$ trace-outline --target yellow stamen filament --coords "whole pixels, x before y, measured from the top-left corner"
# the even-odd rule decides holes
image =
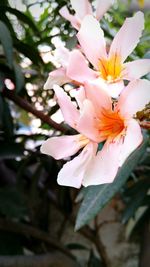
[[[81,148],[87,145],[90,141],[88,138],[81,134],[79,134],[78,142],[79,142]]]
[[[121,117],[119,113],[115,111],[109,111],[103,110],[103,111],[100,118],[99,117],[99,122],[98,126],[100,134],[100,137],[105,139],[110,138],[112,139],[117,138],[121,135],[123,134],[123,130],[125,129],[124,121]]]
[[[121,77],[121,73],[123,69],[123,66],[121,62],[121,58],[120,55],[116,54],[114,54],[111,58],[107,59],[99,59],[99,68],[100,76],[105,80],[108,82],[113,82],[120,79]]]

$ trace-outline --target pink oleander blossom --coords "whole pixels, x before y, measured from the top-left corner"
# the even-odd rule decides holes
[[[60,14],[66,19],[71,22],[72,26],[76,29],[79,30],[81,25],[81,23],[85,16],[89,14],[91,15],[95,15],[94,14],[92,6],[88,0],[70,0],[71,4],[72,7],[75,12],[75,15],[70,14],[70,13],[67,7],[65,6],[60,9]],[[110,7],[113,3],[115,1],[109,0],[97,0],[95,16],[97,20],[100,20]]]
[[[126,59],[135,48],[138,43],[144,28],[144,17],[143,13],[139,11],[132,18],[127,18],[122,26],[114,38],[110,46],[109,52],[106,51],[106,44],[103,31],[100,26],[97,20],[90,15],[88,15],[84,18],[82,22],[81,27],[77,35],[81,48],[89,61],[94,67],[97,72],[97,77],[99,77],[99,83],[103,83],[106,87],[106,89],[110,94],[111,96],[117,98],[124,86],[123,80],[132,81],[130,80],[138,79],[143,76],[150,72],[150,59],[139,59],[131,62],[123,63]],[[72,79],[77,78],[77,69],[75,64],[76,60],[75,57],[71,64],[68,70],[69,75]]]
[[[55,85],[54,89],[58,103],[59,104],[65,120],[72,128],[79,132],[79,134],[68,136],[53,137],[44,142],[41,148],[41,152],[50,155],[56,159],[66,158],[75,154],[80,150],[82,151],[72,160],[66,163],[60,171],[58,175],[58,183],[61,185],[70,186],[78,188],[82,185],[85,186],[102,184],[107,183],[111,183],[114,179],[120,166],[124,163],[125,159],[140,145],[143,139],[140,126],[134,118],[136,112],[143,109],[150,100],[150,82],[146,80],[134,80],[128,84],[128,86],[124,88],[116,104],[113,103],[111,97],[103,90],[98,86],[93,83],[89,83],[85,84],[85,88],[78,89],[76,98],[79,106],[78,110],[61,87]],[[103,148],[98,152],[98,143],[104,142]]]
[[[79,49],[74,49],[73,51],[69,51],[68,49],[64,47],[59,47],[61,48],[57,48],[55,52],[55,56],[56,60],[60,62],[61,67],[49,73],[49,76],[44,86],[44,89],[52,89],[54,85],[60,85],[60,86],[67,83],[71,83],[78,86],[82,85],[85,81],[92,80],[96,79],[97,75],[97,73],[88,67],[88,63],[84,56],[82,54]],[[73,71],[73,80],[72,77],[72,68],[76,68],[77,76],[74,69]]]

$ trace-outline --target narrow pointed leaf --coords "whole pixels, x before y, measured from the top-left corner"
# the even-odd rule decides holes
[[[15,76],[16,88],[15,92],[16,91],[18,94],[24,86],[25,80],[24,81],[24,76],[21,70],[21,67],[15,63],[13,63],[13,67]]]
[[[19,20],[24,23],[28,25],[35,33],[39,34],[38,27],[37,29],[36,25],[33,20],[29,16],[22,12],[21,12],[18,10],[17,9],[6,6],[2,6],[1,8],[1,12],[8,12],[16,16],[18,19]]]
[[[13,59],[13,48],[12,39],[9,31],[6,25],[1,21],[0,22],[0,43],[2,44],[6,58],[10,67],[12,67]]]

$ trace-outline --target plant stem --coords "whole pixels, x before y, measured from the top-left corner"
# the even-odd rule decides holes
[[[50,237],[47,233],[36,228],[25,224],[16,222],[6,219],[0,218],[0,230],[5,231],[21,234],[26,236],[30,236],[34,238],[44,242],[48,244],[54,248],[60,251],[69,257],[73,259],[74,258],[70,251],[65,248],[60,242],[60,241],[57,242],[50,238]]]
[[[57,123],[50,118],[49,115],[45,114],[41,111],[38,110],[26,100],[15,94],[14,92],[7,89],[4,89],[2,93],[2,95],[12,101],[20,107],[26,111],[31,113],[45,123],[46,123],[56,130],[57,130],[64,133],[68,131],[68,129],[64,126],[60,124]]]

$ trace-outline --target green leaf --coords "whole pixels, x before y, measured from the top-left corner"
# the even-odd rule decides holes
[[[6,57],[7,60],[10,67],[12,67],[13,57],[13,48],[12,39],[9,31],[5,24],[1,21],[0,22],[0,41],[2,44]]]
[[[1,71],[0,73],[0,94],[2,92],[5,86],[4,81],[5,77],[3,73]]]
[[[126,227],[126,231],[125,236],[127,240],[130,238],[133,232],[139,223],[140,227],[141,225],[141,221],[144,216],[148,210],[148,207],[144,206],[143,207],[139,207],[136,212],[134,218],[131,218],[128,222]]]
[[[128,198],[127,204],[122,216],[122,222],[125,223],[132,217],[133,217],[137,209],[142,205],[143,205],[144,201],[146,198],[146,196],[147,192],[150,187],[150,181],[148,176],[147,178],[143,179],[143,178],[134,184],[133,185],[132,187],[128,188],[127,189],[125,193],[125,199],[127,196],[127,200]]]
[[[15,76],[16,88],[15,92],[18,93],[19,93],[24,86],[25,80],[24,81],[24,76],[19,65],[17,65],[14,61],[13,66]]]
[[[86,224],[92,219],[94,218],[99,211],[103,209],[103,208],[112,198],[120,189],[124,184],[133,170],[144,153],[146,149],[147,145],[147,138],[140,146],[138,149],[131,154],[120,169],[113,183],[95,186],[90,186],[86,193],[85,197],[82,203],[78,213],[75,228],[76,231]]]
[[[39,65],[44,63],[43,62],[42,58],[41,58],[37,48],[36,49],[36,45],[35,43],[35,47],[26,43],[25,43],[21,41],[16,38],[14,38],[14,45],[16,49],[26,57],[28,57],[35,65]]]
[[[69,38],[66,43],[66,47],[71,50],[74,49],[77,44],[77,38],[74,34],[74,36]]]
[[[9,106],[6,100],[4,98],[3,101],[3,112],[2,116],[3,124],[3,128],[5,133],[5,137],[10,139],[11,138],[13,137],[13,121],[10,110]]]
[[[6,6],[2,6],[1,9],[2,12],[8,12],[16,16],[18,19],[19,20],[24,23],[28,25],[35,33],[39,34],[38,28],[36,26],[30,17],[25,14],[14,8],[13,8]]]
[[[24,146],[23,148],[22,144],[10,142],[2,141],[0,143],[0,159],[13,159],[17,157],[23,157],[24,155]]]
[[[66,245],[67,248],[71,250],[88,250],[88,248],[81,244],[77,243],[70,243]]]
[[[0,231],[0,255],[19,255],[23,254],[23,248],[21,242],[21,237],[18,235],[13,233],[5,232]]]
[[[98,258],[94,255],[93,251],[91,251],[88,263],[87,267],[103,267],[102,263],[99,258]]]
[[[0,213],[5,216],[11,218],[23,218],[26,214],[27,216],[27,207],[25,203],[24,199],[21,194],[17,189],[18,188],[12,187],[3,187],[5,188],[0,188]]]

